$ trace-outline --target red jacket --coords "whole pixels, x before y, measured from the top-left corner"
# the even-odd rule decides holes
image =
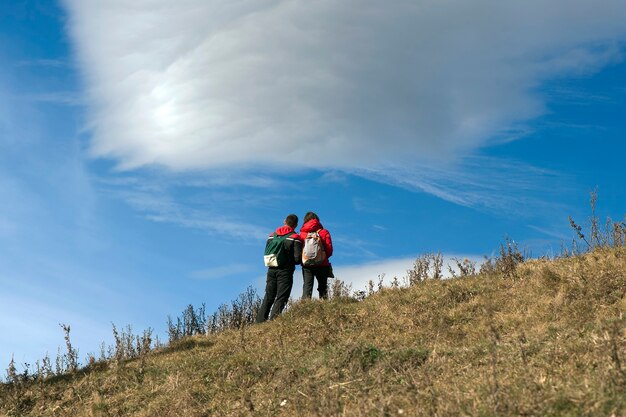
[[[300,236],[303,241],[306,239],[308,233],[317,231],[321,239],[326,255],[326,260],[319,266],[326,266],[330,265],[328,258],[332,257],[333,252],[333,248],[331,236],[328,230],[324,229],[321,223],[316,219],[312,219],[303,225],[300,231]]]

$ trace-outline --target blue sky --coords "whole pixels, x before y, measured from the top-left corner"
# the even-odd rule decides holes
[[[402,276],[416,255],[430,251],[477,258],[491,254],[507,234],[535,255],[558,252],[562,242],[572,238],[567,215],[583,221],[588,215],[588,193],[598,186],[600,215],[624,219],[626,195],[624,177],[626,88],[626,4],[619,1],[531,1],[522,3],[444,1],[431,4],[402,1],[386,6],[373,1],[320,2],[305,7],[305,0],[225,1],[142,2],[130,7],[125,2],[8,0],[0,8],[0,364],[31,362],[55,351],[63,341],[59,323],[68,323],[82,359],[111,337],[111,323],[140,330],[151,326],[163,336],[167,315],[175,316],[188,304],[206,303],[209,310],[233,299],[250,284],[262,291],[265,272],[260,258],[265,235],[279,225],[286,214],[315,211],[333,235],[336,251],[332,259],[338,276],[360,288],[380,274]],[[302,279],[297,271],[293,295],[299,295]]]

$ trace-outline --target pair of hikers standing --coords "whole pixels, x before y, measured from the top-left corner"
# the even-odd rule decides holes
[[[298,224],[298,217],[294,214],[287,215],[284,225],[278,228],[269,237],[266,244],[265,261],[268,267],[266,283],[265,295],[256,319],[258,323],[265,321],[269,317],[274,318],[282,312],[290,297],[296,265],[302,264],[303,283],[303,293],[302,298],[311,298],[315,279],[317,279],[319,296],[322,300],[328,297],[328,278],[333,276],[332,267],[328,259],[333,253],[332,239],[329,232],[323,228],[318,216],[313,212],[307,212],[304,219],[299,235],[295,230]],[[321,248],[321,253],[315,248]]]

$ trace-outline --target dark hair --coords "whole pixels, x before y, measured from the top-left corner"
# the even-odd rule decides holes
[[[286,217],[285,222],[288,226],[289,226],[293,228],[297,227],[298,223],[298,219],[297,215],[293,214],[290,214]]]
[[[312,212],[307,212],[303,220],[303,223],[305,223],[313,219],[315,219],[319,221],[319,218],[316,213]]]

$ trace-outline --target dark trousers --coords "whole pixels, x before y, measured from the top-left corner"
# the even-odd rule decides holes
[[[269,317],[273,319],[281,313],[288,302],[293,284],[293,275],[296,268],[290,268],[286,269],[280,268],[268,268],[267,275],[265,294],[263,301],[257,315],[256,322],[260,323],[267,320]]]
[[[303,298],[311,298],[313,289],[314,279],[316,277],[318,284],[319,299],[328,299],[328,279],[331,274],[331,266],[303,267],[302,266],[303,282]]]

